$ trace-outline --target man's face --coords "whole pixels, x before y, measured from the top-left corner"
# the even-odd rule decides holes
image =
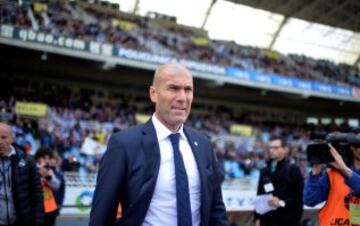
[[[50,156],[46,155],[42,157],[37,160],[38,164],[41,165],[50,165],[51,161],[51,160]]]
[[[0,156],[4,156],[10,153],[10,147],[13,141],[12,135],[11,131],[9,127],[2,124],[0,124]]]
[[[158,80],[154,85],[150,87],[150,94],[151,100],[155,103],[156,113],[156,117],[168,128],[172,131],[177,131],[181,124],[185,122],[190,112],[191,106],[193,99],[193,80],[191,75],[189,71],[183,68],[179,67],[170,67],[163,70],[158,78]]]
[[[282,144],[281,140],[274,140],[269,142],[269,151],[270,159],[277,161],[279,161],[285,158],[287,152],[287,148],[282,146]]]

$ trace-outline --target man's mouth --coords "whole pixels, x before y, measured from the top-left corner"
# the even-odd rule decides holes
[[[184,111],[187,109],[185,108],[175,107],[171,108],[174,110],[180,111]]]

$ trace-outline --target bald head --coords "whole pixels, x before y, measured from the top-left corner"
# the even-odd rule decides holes
[[[149,90],[151,100],[155,105],[155,115],[160,122],[173,132],[177,131],[186,120],[190,112],[193,96],[193,80],[191,72],[184,66],[177,63],[170,63],[159,66],[154,75],[153,83]]]
[[[179,74],[186,76],[190,76],[188,77],[192,79],[192,75],[190,71],[184,66],[178,63],[168,63],[166,64],[160,65],[156,70],[153,79],[153,86],[158,86],[159,83],[163,82],[165,76],[178,76],[178,74]]]
[[[13,140],[12,131],[10,126],[4,123],[0,123],[0,156],[5,156],[9,154],[11,150],[11,148],[10,147],[13,142]]]

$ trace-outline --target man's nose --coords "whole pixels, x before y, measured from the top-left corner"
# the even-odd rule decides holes
[[[177,96],[177,100],[180,101],[184,101],[186,98],[186,94],[185,90],[181,89],[180,89]]]

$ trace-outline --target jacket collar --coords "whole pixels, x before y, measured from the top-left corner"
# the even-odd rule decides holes
[[[10,145],[10,152],[6,155],[1,157],[4,158],[10,158],[14,155],[16,155],[16,151],[14,147],[15,146]]]

